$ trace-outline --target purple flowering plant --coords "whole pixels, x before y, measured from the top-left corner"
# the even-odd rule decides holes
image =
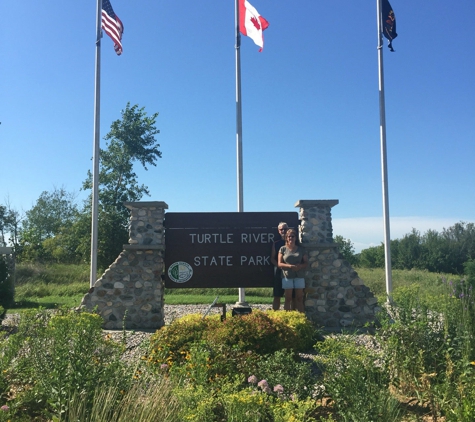
[[[248,383],[255,384],[257,384],[258,380],[256,376],[254,375],[252,375],[248,377]]]

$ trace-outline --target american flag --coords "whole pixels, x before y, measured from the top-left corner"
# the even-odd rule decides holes
[[[122,46],[121,42],[123,30],[123,25],[119,17],[115,14],[113,9],[109,0],[102,0],[102,28],[112,40],[114,43],[114,48],[118,56],[122,54]]]

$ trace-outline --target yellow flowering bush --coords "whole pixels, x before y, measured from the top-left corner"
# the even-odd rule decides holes
[[[252,351],[261,355],[273,352],[286,347],[291,344],[290,340],[292,336],[291,329],[282,321],[271,319],[267,313],[260,311],[255,311],[246,315],[230,318],[212,327],[214,329],[206,331],[206,338],[211,343],[215,345],[222,345],[230,347],[236,347],[242,351]]]
[[[303,313],[295,311],[269,311],[268,315],[273,322],[280,322],[290,329],[290,334],[292,338],[290,340],[293,348],[297,351],[305,351],[311,349],[315,342],[317,333],[315,328],[311,321],[309,321]]]
[[[150,339],[150,351],[147,358],[150,363],[159,365],[166,364],[171,367],[174,364],[183,362],[185,354],[190,350],[191,344],[204,338],[207,331],[220,322],[219,317],[204,318],[199,314],[191,314],[176,320],[171,324],[158,330]]]
[[[253,311],[251,314],[228,318],[222,323],[218,315],[204,318],[198,314],[192,314],[176,320],[171,324],[157,331],[151,338],[151,347],[147,358],[150,363],[161,366],[165,364],[169,367],[183,362],[185,356],[194,342],[205,341],[216,355],[255,353],[262,355],[269,354],[281,349],[290,348],[300,351],[307,349],[312,345],[315,331],[310,321],[306,320],[303,314],[296,312],[271,312]]]

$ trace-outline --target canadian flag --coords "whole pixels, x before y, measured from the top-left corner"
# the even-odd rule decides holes
[[[261,16],[255,8],[246,0],[239,0],[239,29],[242,34],[251,38],[254,42],[254,43],[260,47],[259,52],[261,52],[264,44],[263,31],[268,28],[269,24],[267,20]]]

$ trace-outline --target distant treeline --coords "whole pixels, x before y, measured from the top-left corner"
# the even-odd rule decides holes
[[[0,246],[8,244],[14,246],[17,262],[29,262],[74,264],[90,262],[90,238],[91,212],[89,200],[81,207],[76,204],[74,194],[67,192],[62,188],[54,188],[53,191],[42,193],[31,209],[22,216],[8,204],[0,206]],[[393,269],[418,269],[441,273],[463,274],[469,264],[475,260],[475,227],[473,223],[459,222],[448,228],[444,228],[441,233],[431,229],[423,234],[414,229],[400,239],[391,240],[391,261]],[[112,187],[106,187],[102,190],[104,194],[99,213],[99,266],[103,269],[107,268],[122,250],[122,245],[128,241],[128,212],[122,205],[122,201],[115,198],[107,202],[107,194],[113,191]],[[354,266],[368,268],[384,268],[385,264],[384,244],[368,248],[357,254],[350,239],[346,239],[341,236],[335,236],[335,242],[339,245],[342,255]],[[135,194],[121,199],[138,200],[141,195]]]
[[[475,225],[471,223],[460,222],[440,232],[429,230],[423,234],[414,229],[400,239],[391,240],[390,246],[391,254],[391,264],[394,269],[419,269],[442,273],[462,274],[467,272],[467,266],[475,265]],[[384,244],[362,250],[360,254],[355,254],[351,240],[336,236],[335,241],[339,244],[343,256],[353,265],[368,268],[383,268],[385,264]]]

